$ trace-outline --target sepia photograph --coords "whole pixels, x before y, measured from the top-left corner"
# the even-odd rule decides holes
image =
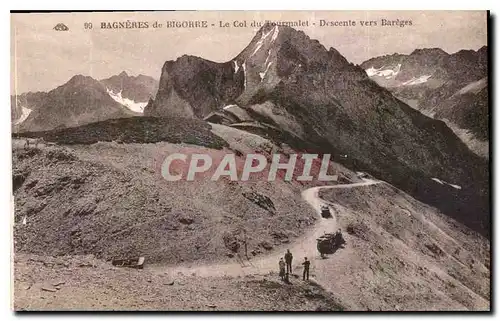
[[[12,311],[32,311],[279,311],[284,312],[457,311],[492,312],[491,264],[490,143],[490,12],[485,11],[164,11],[10,12],[10,109],[12,197],[11,230]]]

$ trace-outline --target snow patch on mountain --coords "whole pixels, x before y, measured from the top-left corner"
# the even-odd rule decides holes
[[[246,61],[245,61],[242,66],[243,71],[244,75],[244,87],[245,89],[247,84],[246,69]]]
[[[144,112],[144,108],[147,104],[147,102],[136,102],[130,99],[122,97],[122,91],[115,93],[107,88],[106,89],[111,98],[122,105],[135,112],[142,113]]]
[[[232,104],[230,105],[224,106],[223,109],[226,110],[233,107],[237,107],[237,105]]]
[[[265,63],[266,65],[270,57],[271,52],[271,48],[269,51],[268,49],[268,54],[265,61]]]
[[[409,86],[421,84],[427,82],[431,75],[424,75],[417,78],[415,78],[415,77],[408,81],[402,83],[403,86]]]
[[[437,178],[431,178],[432,180],[442,185],[444,184],[444,181],[441,180]]]
[[[233,62],[234,62],[234,70],[235,68],[234,72],[235,74],[237,73],[239,69],[238,63],[235,59]]]
[[[441,180],[437,178],[430,178],[434,181],[442,185],[446,185],[445,184],[450,186],[456,189],[461,189],[461,186],[449,183],[443,180]]]
[[[279,34],[279,30],[277,24],[274,29],[273,35],[271,41],[274,42],[277,38]]]
[[[262,46],[265,40],[271,33],[274,29],[271,29],[270,31],[265,34],[262,34],[262,35],[258,42],[257,42],[255,50],[253,52],[250,57],[252,57]]]
[[[378,69],[376,69],[373,67],[371,67],[365,70],[366,74],[370,77],[377,76],[381,77],[385,77],[386,79],[390,79],[395,77],[400,72],[401,68],[401,64],[397,64],[399,65],[393,70],[394,69],[384,69],[383,70],[384,66]]]
[[[462,95],[467,93],[471,93],[476,94],[478,93],[487,86],[487,78],[483,78],[479,80],[471,83],[459,90],[455,95]]]
[[[24,122],[28,117],[32,111],[32,110],[23,106],[21,106],[21,111],[22,113],[18,120],[17,119],[14,123],[14,125],[18,125]]]

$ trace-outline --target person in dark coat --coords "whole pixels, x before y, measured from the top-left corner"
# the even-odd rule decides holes
[[[334,238],[335,244],[337,248],[341,247],[345,242],[343,239],[342,233],[340,227],[335,234]]]
[[[284,280],[285,278],[285,263],[282,257],[279,262],[279,273],[281,280]]]
[[[292,274],[292,262],[293,256],[289,249],[288,249],[286,253],[285,254],[286,272],[287,273]]]
[[[310,262],[307,258],[306,256],[304,259],[304,262],[301,264],[304,266],[303,275],[303,280],[309,280],[309,276]]]

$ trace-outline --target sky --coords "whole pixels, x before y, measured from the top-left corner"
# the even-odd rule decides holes
[[[188,54],[219,62],[229,61],[246,47],[260,27],[251,25],[252,21],[307,21],[309,25],[295,28],[302,30],[313,39],[317,40],[327,48],[334,47],[350,61],[359,64],[372,57],[395,53],[411,53],[414,49],[439,47],[450,53],[463,49],[478,49],[487,43],[487,11],[185,11],[166,11],[158,12],[47,13],[11,13],[11,94],[33,91],[47,91],[63,84],[76,74],[88,75],[98,79],[106,78],[124,71],[131,75],[145,74],[159,79],[164,62]],[[125,29],[101,29],[101,23],[128,22],[148,22],[149,28]],[[209,28],[166,28],[167,21],[207,21]],[[399,26],[381,26],[382,19],[388,20],[411,21],[411,25]],[[53,29],[60,22],[68,27],[69,31],[57,31]],[[377,26],[361,25],[360,21],[377,21]],[[151,28],[154,21],[163,24],[162,28]],[[235,22],[246,22],[246,27],[234,27]],[[231,26],[220,27],[221,21]],[[329,26],[322,26],[325,21],[331,22]],[[341,26],[331,26],[335,23],[346,24]]]

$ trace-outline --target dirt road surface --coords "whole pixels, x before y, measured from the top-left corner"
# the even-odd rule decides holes
[[[198,265],[192,266],[173,266],[155,265],[148,267],[161,273],[192,275],[203,277],[224,276],[241,276],[259,274],[265,274],[278,270],[278,262],[280,258],[284,256],[286,249],[290,249],[294,257],[293,266],[296,274],[301,268],[301,263],[305,257],[308,257],[314,267],[316,261],[321,260],[316,247],[316,239],[326,232],[334,232],[337,228],[337,223],[335,214],[338,209],[333,203],[327,202],[319,198],[318,194],[321,189],[343,189],[354,188],[381,183],[382,182],[369,179],[363,179],[363,182],[310,188],[302,192],[303,199],[309,203],[317,212],[320,217],[320,208],[322,204],[328,204],[333,217],[329,219],[321,219],[314,227],[296,240],[293,244],[273,250],[270,254],[254,260],[240,257],[236,257],[236,262],[221,264]]]

